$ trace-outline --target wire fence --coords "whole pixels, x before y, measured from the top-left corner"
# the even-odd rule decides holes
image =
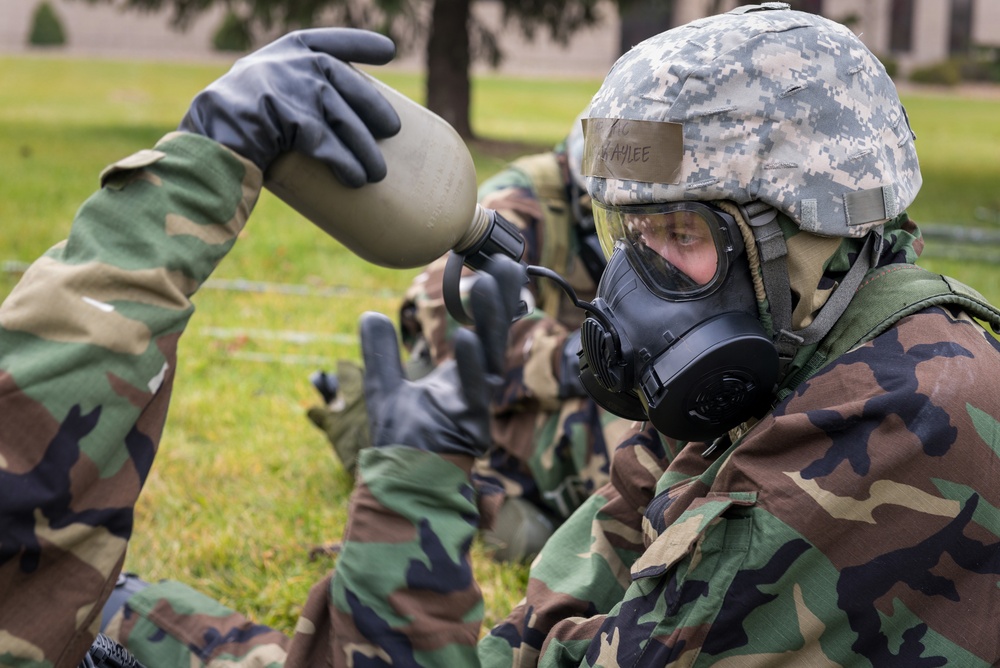
[[[994,264],[1000,263],[1000,229],[990,228],[973,228],[932,224],[919,226],[925,240],[936,242],[926,245],[922,256],[926,257]]]
[[[990,263],[1000,262],[1000,228],[975,228],[938,224],[921,224],[920,229],[925,240],[945,242],[932,244],[925,248],[924,254],[928,257],[942,257]],[[262,293],[326,298],[372,296],[382,298],[392,298],[400,295],[389,289],[378,290],[364,289],[346,285],[321,286],[237,279],[209,279],[203,284],[202,289],[252,293]],[[29,263],[13,260],[0,262],[0,271],[6,274],[22,274],[28,269]],[[975,251],[971,256],[966,254],[971,248]]]
[[[919,226],[924,239],[932,242],[925,247],[923,257],[986,263],[1000,265],[1000,228],[974,228],[936,224]],[[203,284],[202,289],[246,293],[331,298],[355,298],[369,296],[385,298],[400,297],[398,293],[387,289],[374,291],[345,285],[324,286],[258,281],[238,279],[210,279]],[[253,328],[233,328],[205,327],[198,330],[201,335],[220,340],[247,338],[262,341],[274,341],[302,345],[326,342],[348,344],[356,341],[355,334],[310,332]],[[329,359],[320,356],[277,354],[262,352],[230,351],[229,356],[250,361],[269,363],[316,365],[330,363]],[[0,264],[0,271],[6,274],[21,275],[28,269],[28,263],[10,260]]]
[[[926,247],[922,256],[968,261],[1000,264],[1000,228],[976,228],[937,224],[921,224],[920,229],[925,240],[944,243],[932,243]],[[366,289],[345,285],[321,286],[240,279],[220,279],[208,279],[203,285],[202,289],[238,292],[327,298],[372,296],[382,298],[399,297],[398,293],[389,289],[377,290]],[[21,261],[9,260],[0,263],[0,271],[6,274],[19,275],[26,271],[29,264]]]

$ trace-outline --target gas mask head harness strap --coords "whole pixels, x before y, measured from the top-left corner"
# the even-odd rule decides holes
[[[787,263],[788,248],[778,221],[777,211],[763,202],[754,201],[740,208],[747,225],[742,228],[751,232],[757,257],[750,265],[756,276],[759,268],[763,291],[768,301],[775,346],[778,350],[783,372],[800,347],[818,343],[830,330],[846,309],[866,273],[878,263],[881,249],[882,227],[873,228],[868,234],[856,261],[810,324],[799,330],[792,329],[792,294]]]

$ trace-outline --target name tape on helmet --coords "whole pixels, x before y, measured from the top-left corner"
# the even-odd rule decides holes
[[[679,182],[683,155],[683,124],[661,121],[599,118],[586,118],[582,120],[585,141],[582,172],[586,176],[654,183],[674,184]]]

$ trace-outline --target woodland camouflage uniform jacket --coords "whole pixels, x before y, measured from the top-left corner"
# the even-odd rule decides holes
[[[703,444],[675,445],[637,424],[614,452],[611,479],[557,531],[533,566],[526,597],[509,618],[480,639],[481,599],[467,558],[478,512],[468,475],[472,462],[397,446],[364,450],[347,533],[335,574],[315,586],[290,641],[172,583],[155,584],[131,598],[110,628],[149,666],[649,666],[759,665],[988,666],[1000,660],[1000,532],[998,346],[965,314],[935,307],[905,318],[877,338],[841,356],[797,388],[729,449],[706,455]],[[155,455],[170,393],[176,342],[191,313],[189,297],[230,247],[261,187],[258,171],[204,139],[181,135],[123,163],[81,211],[67,242],[33,265],[0,311],[0,666],[75,666],[95,631],[100,609],[121,564],[131,527],[131,509]]]

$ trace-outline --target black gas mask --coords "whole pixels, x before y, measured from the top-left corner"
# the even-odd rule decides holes
[[[581,381],[597,403],[613,413],[629,419],[648,420],[665,436],[684,441],[710,441],[750,418],[764,414],[770,405],[779,368],[777,351],[761,325],[743,241],[735,219],[720,209],[696,201],[649,206],[606,207],[595,202],[595,216],[602,245],[610,259],[581,330]]]

